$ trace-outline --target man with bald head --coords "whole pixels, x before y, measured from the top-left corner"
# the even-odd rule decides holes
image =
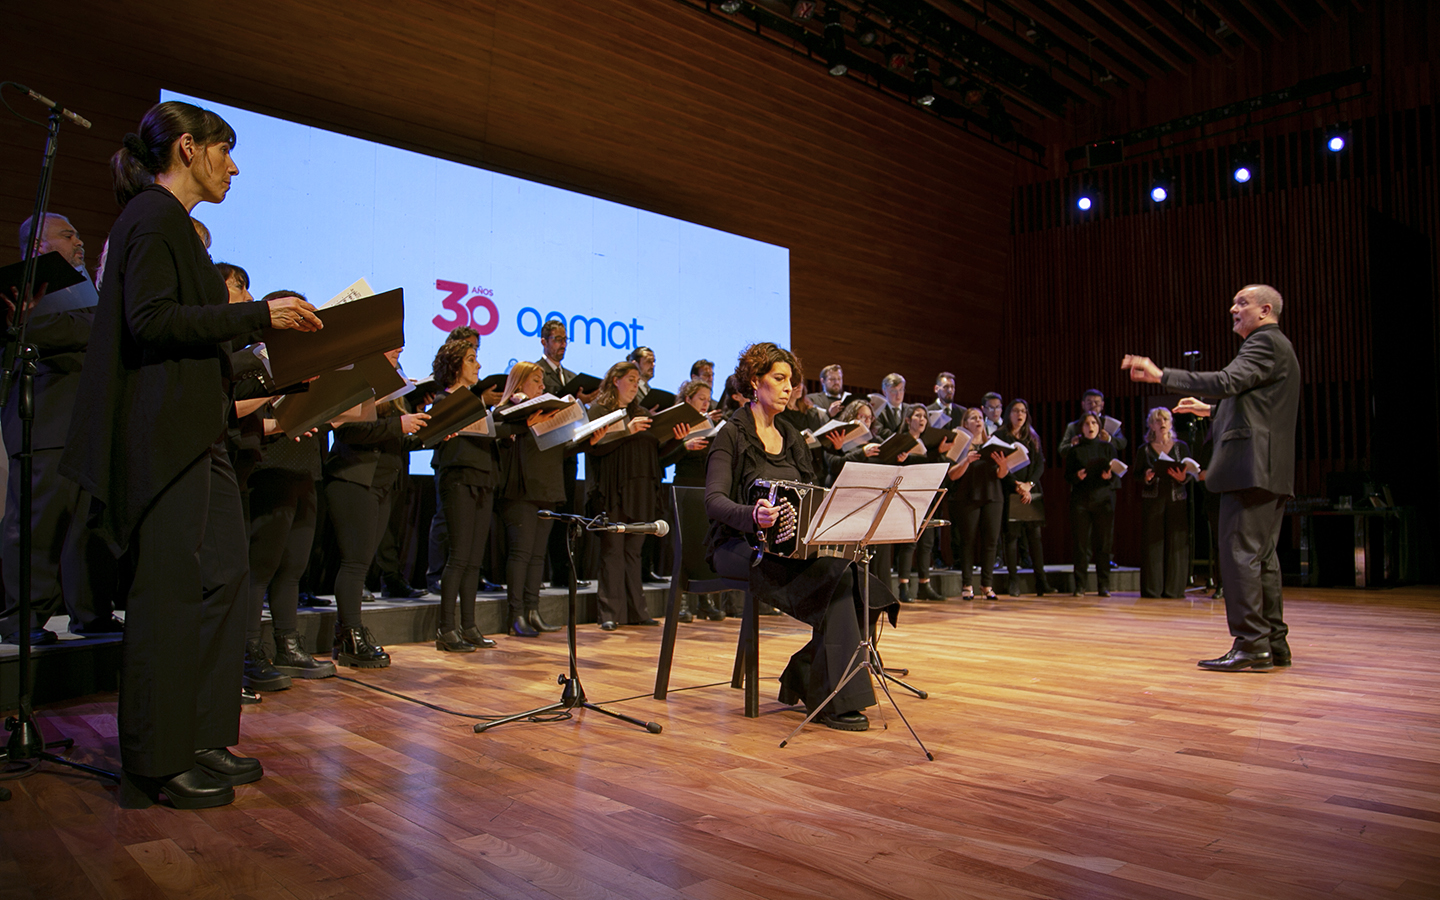
[[[1301,390],[1300,368],[1292,345],[1278,327],[1284,300],[1275,288],[1259,284],[1243,287],[1232,300],[1232,328],[1243,340],[1235,359],[1222,371],[1198,373],[1156,366],[1149,358],[1127,355],[1121,363],[1135,381],[1157,383],[1169,391],[1215,399],[1213,406],[1191,396],[1183,399],[1174,412],[1213,416],[1214,453],[1204,476],[1207,489],[1220,494],[1220,562],[1232,648],[1225,656],[1197,663],[1202,668],[1218,671],[1263,671],[1292,664],[1281,594],[1281,574],[1275,550],[1288,498],[1294,495],[1295,433]]]
[[[3,521],[3,574],[5,609],[0,619],[0,633],[6,643],[18,642],[20,629],[29,626],[35,643],[53,643],[57,636],[43,627],[64,606],[70,617],[70,631],[79,634],[110,633],[121,627],[111,614],[112,593],[94,586],[107,570],[103,553],[97,553],[93,534],[76,511],[89,502],[77,484],[59,474],[59,459],[65,443],[98,295],[84,268],[85,244],[67,218],[54,213],[46,215],[43,228],[35,228],[29,218],[18,229],[22,254],[30,245],[40,254],[56,251],[86,279],[70,288],[44,295],[30,313],[25,340],[38,350],[34,388],[32,478],[31,622],[23,624],[18,617],[20,466],[12,464],[7,484],[8,500]],[[18,415],[18,383],[3,410],[4,445],[9,454],[19,453],[22,424]]]

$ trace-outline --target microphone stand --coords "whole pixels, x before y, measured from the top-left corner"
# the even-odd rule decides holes
[[[1205,522],[1208,536],[1208,522],[1200,495],[1202,484],[1197,480],[1187,492],[1188,549],[1188,567],[1187,588],[1195,579],[1196,539],[1197,529],[1202,521]],[[1198,453],[1198,446],[1196,438],[1199,427],[1199,420],[1197,416],[1191,415],[1186,425],[1186,439],[1192,455]],[[1191,373],[1195,372],[1201,353],[1197,350],[1183,352],[1187,371]],[[1214,575],[1218,554],[1211,540],[1210,560],[1207,567],[1207,581]]]
[[[19,548],[17,615],[19,622],[18,713],[5,719],[5,728],[11,733],[4,749],[0,751],[0,764],[38,760],[52,762],[120,782],[118,774],[50,753],[51,748],[73,749],[73,738],[47,743],[34,717],[31,672],[31,607],[32,543],[34,386],[38,349],[25,341],[39,244],[48,220],[46,216],[61,114],[51,111],[41,173],[31,220],[32,230],[25,251],[25,265],[14,325],[9,329],[0,379],[0,408],[7,404],[12,383],[17,382],[18,415],[21,422],[21,445],[19,451]]]
[[[474,733],[482,733],[494,727],[512,722],[529,719],[562,710],[587,709],[627,722],[654,734],[660,734],[663,726],[654,722],[647,722],[608,709],[588,701],[578,670],[576,625],[577,619],[577,578],[574,557],[574,543],[584,530],[602,530],[608,523],[605,513],[593,518],[541,509],[540,515],[545,518],[560,520],[566,527],[566,549],[569,560],[568,619],[569,674],[560,673],[556,682],[563,687],[559,702],[472,726]]]

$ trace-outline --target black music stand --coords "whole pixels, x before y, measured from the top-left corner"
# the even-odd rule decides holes
[[[654,722],[648,722],[613,711],[588,701],[578,672],[576,627],[577,595],[577,579],[573,555],[574,541],[583,530],[596,528],[608,524],[604,514],[589,520],[579,515],[540,510],[541,517],[559,520],[567,526],[566,541],[570,565],[570,575],[568,595],[568,620],[569,674],[559,674],[557,681],[562,687],[562,697],[558,702],[488,722],[479,723],[473,726],[473,733],[482,733],[493,727],[516,721],[527,720],[554,712],[579,708],[592,710],[629,723],[655,734],[661,733],[662,726]]]
[[[885,673],[869,627],[869,545],[879,543],[904,543],[917,541],[944,492],[940,487],[950,467],[945,463],[898,466],[852,463],[846,465],[829,491],[806,536],[805,543],[845,547],[858,568],[862,594],[860,629],[862,636],[843,677],[826,699],[816,706],[779,746],[783,748],[828,705],[844,686],[862,670],[877,677],[878,684],[928,760],[934,759],[894,700],[886,681],[895,680]]]

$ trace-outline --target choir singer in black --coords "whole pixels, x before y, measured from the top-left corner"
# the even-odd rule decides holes
[[[234,800],[233,786],[261,778],[260,762],[232,755],[226,747],[238,743],[245,605],[239,596],[248,570],[246,534],[239,493],[223,439],[233,409],[227,341],[266,326],[314,332],[322,326],[311,305],[293,297],[262,303],[229,304],[226,286],[191,224],[190,211],[201,201],[221,203],[239,170],[229,156],[237,138],[228,123],[210,111],[172,100],[152,107],[112,159],[115,192],[123,210],[112,229],[101,293],[61,468],[94,498],[89,514],[98,517],[103,536],[130,573],[118,720],[122,768],[121,805],[147,807],[163,792],[176,808],[216,807]]]

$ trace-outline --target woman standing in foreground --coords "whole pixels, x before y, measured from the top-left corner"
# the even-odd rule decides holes
[[[163,792],[177,809],[219,806],[234,800],[233,785],[253,782],[263,775],[258,760],[235,757],[226,747],[238,743],[245,604],[239,600],[248,568],[246,535],[235,478],[223,442],[232,403],[227,341],[265,326],[313,331],[322,327],[311,306],[298,298],[230,305],[226,286],[191,224],[190,211],[201,201],[221,203],[238,169],[229,157],[236,134],[219,116],[186,103],[168,102],[154,106],[112,159],[115,191],[123,210],[112,230],[102,292],[62,465],[63,472],[91,493],[102,534],[130,573],[118,718],[122,768],[121,805],[147,807]]]

